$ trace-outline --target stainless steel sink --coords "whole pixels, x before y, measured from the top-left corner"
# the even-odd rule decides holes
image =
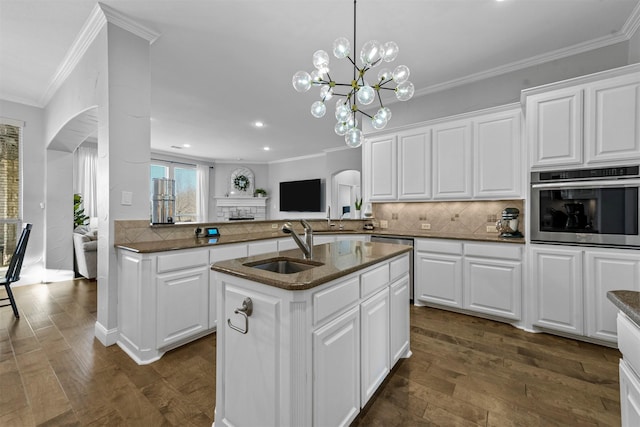
[[[278,257],[264,260],[256,261],[243,264],[245,266],[273,272],[281,274],[291,274],[301,272],[316,267],[324,265],[323,263],[295,258]]]

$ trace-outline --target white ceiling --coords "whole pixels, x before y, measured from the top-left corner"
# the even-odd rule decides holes
[[[106,0],[101,2],[161,35],[151,46],[152,150],[180,155],[226,161],[262,162],[307,155],[345,146],[342,138],[334,135],[332,107],[323,119],[315,119],[309,114],[310,104],[318,98],[317,88],[301,95],[293,90],[290,77],[298,70],[312,71],[311,55],[319,48],[331,52],[333,40],[339,36],[353,37],[353,1],[347,0]],[[401,53],[392,65],[407,64],[418,95],[451,85],[462,83],[488,72],[494,73],[531,64],[532,58],[543,59],[626,40],[640,22],[640,0],[386,0],[359,0],[358,5],[358,49],[368,39],[397,42]],[[97,0],[0,0],[0,98],[41,107],[46,106],[58,69],[95,5]],[[341,73],[337,60],[332,57],[332,77],[339,81],[350,80],[350,70]],[[260,130],[251,125],[258,119],[267,125]],[[171,149],[185,143],[191,144],[191,148]]]

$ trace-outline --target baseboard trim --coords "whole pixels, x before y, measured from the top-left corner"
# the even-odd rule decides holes
[[[105,328],[102,324],[96,321],[95,326],[95,331],[94,333],[96,338],[105,346],[110,346],[116,344],[118,340],[119,336],[119,332],[117,328],[109,330]]]

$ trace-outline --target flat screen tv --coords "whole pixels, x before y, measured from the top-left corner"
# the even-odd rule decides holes
[[[301,212],[323,212],[324,208],[323,187],[321,179],[312,179],[308,180],[303,180],[284,182],[280,182],[279,186],[280,194],[280,211]]]

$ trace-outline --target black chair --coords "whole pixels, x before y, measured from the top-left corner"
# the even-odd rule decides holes
[[[0,298],[0,301],[4,301],[9,300],[9,303],[0,304],[0,307],[11,306],[13,310],[15,317],[19,319],[19,315],[16,303],[11,290],[10,285],[20,279],[20,273],[32,225],[33,224],[25,224],[11,260],[9,267],[4,278],[0,278],[0,285],[4,285],[8,296],[7,298]]]

